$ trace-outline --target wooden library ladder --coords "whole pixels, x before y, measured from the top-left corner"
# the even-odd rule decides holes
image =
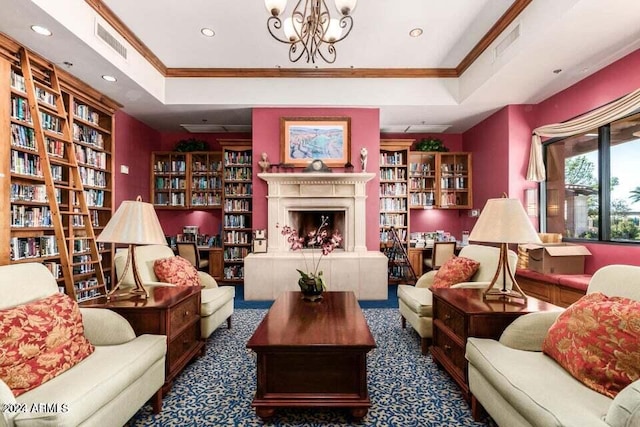
[[[40,158],[46,189],[64,280],[66,293],[76,300],[78,299],[75,282],[96,278],[92,281],[85,281],[90,284],[82,287],[82,291],[97,297],[106,295],[105,280],[91,218],[86,200],[71,133],[55,65],[43,61],[32,56],[23,48],[20,53],[21,67],[26,86],[27,97],[33,123],[38,154]]]
[[[398,283],[404,284],[415,285],[417,278],[414,270],[408,259],[407,250],[399,237],[395,227],[391,227],[390,230],[392,244],[390,248],[386,248],[384,252],[388,258],[389,266],[389,277],[398,281]]]

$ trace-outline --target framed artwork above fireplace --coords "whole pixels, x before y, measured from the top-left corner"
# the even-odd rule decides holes
[[[315,159],[320,159],[329,167],[341,167],[350,162],[351,129],[350,129],[350,117],[281,117],[281,163],[290,164],[296,167],[305,167]]]

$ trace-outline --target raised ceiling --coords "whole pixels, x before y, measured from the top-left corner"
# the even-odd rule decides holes
[[[122,104],[125,111],[159,130],[180,130],[180,124],[223,126],[227,130],[243,129],[251,124],[251,107],[355,107],[380,109],[380,124],[383,131],[428,130],[464,131],[504,105],[539,102],[640,47],[640,2],[634,0],[607,2],[600,0],[405,0],[393,3],[387,0],[360,0],[354,12],[354,29],[348,38],[336,45],[338,56],[335,64],[288,63],[287,47],[271,38],[266,27],[267,12],[263,0],[195,0],[180,2],[173,0],[1,0],[0,30],[56,63],[72,62],[66,70]],[[128,51],[126,60],[95,34],[97,23]],[[52,37],[39,37],[28,28],[35,23],[49,27],[54,33]],[[112,85],[99,78],[104,74],[114,74],[119,80]],[[204,26],[215,30],[215,36],[207,39],[199,32]],[[409,38],[409,31],[417,26],[424,30],[422,37]]]

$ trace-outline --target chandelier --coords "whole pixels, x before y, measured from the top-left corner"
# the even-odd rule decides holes
[[[340,17],[332,18],[326,0],[296,0],[295,5],[289,17],[282,20],[281,16],[287,4],[287,0],[265,0],[265,4],[271,15],[267,21],[268,30],[272,37],[281,42],[289,45],[289,58],[291,62],[296,62],[305,56],[306,62],[315,63],[318,56],[328,63],[334,63],[336,58],[336,52],[334,44],[345,39],[349,34],[353,26],[353,21],[351,14],[358,0],[333,0]]]

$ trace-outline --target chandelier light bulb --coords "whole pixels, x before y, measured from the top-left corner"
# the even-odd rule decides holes
[[[334,42],[340,38],[342,34],[342,29],[340,26],[340,20],[336,18],[331,18],[329,22],[328,26],[325,31],[324,39],[329,42]]]
[[[357,0],[335,0],[335,5],[338,11],[343,15],[349,15],[352,13],[356,6],[357,2]]]
[[[278,16],[283,13],[286,7],[287,1],[288,0],[265,0],[265,5],[269,13],[270,13],[274,16]]]
[[[299,39],[298,35],[300,32],[302,27],[302,23],[298,21],[295,21],[295,28],[294,26],[294,22],[293,18],[289,17],[290,18],[285,19],[283,25],[283,31],[287,39],[291,42],[295,42]],[[298,31],[296,33],[296,26]]]

